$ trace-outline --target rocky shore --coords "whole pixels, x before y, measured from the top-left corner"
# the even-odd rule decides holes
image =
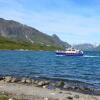
[[[73,86],[67,83],[68,82],[60,81],[55,81],[43,79],[33,79],[22,77],[24,78],[19,78],[10,76],[6,76],[4,77],[0,77],[0,92],[5,94],[5,93],[11,97],[11,98],[27,100],[100,100],[99,91],[97,92],[92,88],[84,87],[86,86],[81,87],[80,88],[77,84]]]

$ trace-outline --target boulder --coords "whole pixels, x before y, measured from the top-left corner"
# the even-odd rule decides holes
[[[45,82],[43,81],[39,81],[41,82],[37,82],[39,83],[36,85],[41,86],[45,85]]]
[[[74,98],[79,99],[79,95],[75,95]]]
[[[79,89],[83,92],[93,92],[94,90],[87,87],[82,87]]]
[[[17,80],[14,76],[11,80],[12,83],[17,82]]]
[[[65,89],[69,88],[70,86],[67,84],[66,84],[62,87]]]
[[[61,82],[57,82],[56,85],[58,87],[63,87],[65,85],[64,81],[59,81]]]
[[[45,86],[46,85],[49,85],[50,83],[50,81],[44,81]]]
[[[36,80],[35,79],[34,84],[38,84],[39,82],[40,81]]]
[[[22,78],[21,81],[21,83],[26,83],[26,78]]]
[[[75,86],[73,86],[69,84],[65,84],[63,87],[64,89],[71,90],[75,90]]]
[[[35,80],[31,79],[33,80],[31,80],[32,84],[35,84]]]
[[[52,82],[51,81],[50,86],[56,87],[56,83]]]
[[[30,79],[26,79],[26,83],[31,84],[32,82],[32,80]]]
[[[6,76],[4,79],[5,82],[11,82],[12,78],[11,76]]]

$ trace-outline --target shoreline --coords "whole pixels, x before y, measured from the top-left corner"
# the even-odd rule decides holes
[[[0,80],[0,92],[6,93],[11,96],[13,97],[23,99],[21,98],[28,100],[33,100],[31,99],[27,99],[30,98],[39,98],[37,99],[33,99],[36,100],[66,100],[65,98],[69,98],[68,100],[100,100],[100,94],[97,95],[93,93],[92,94],[88,93],[91,91],[91,92],[95,91],[86,87],[82,88],[84,89],[78,87],[72,86],[71,87],[66,84],[62,81],[54,82],[49,81],[51,80],[35,80],[23,77],[24,78],[19,78],[8,76],[4,76],[6,77],[1,77]],[[65,89],[61,87],[66,87],[66,89]],[[47,99],[42,99],[44,98],[49,98]],[[96,98],[98,99],[95,99]]]

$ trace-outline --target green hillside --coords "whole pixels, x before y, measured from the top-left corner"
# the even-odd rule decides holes
[[[40,44],[32,44],[28,42],[24,42],[12,41],[9,39],[2,37],[0,37],[0,50],[14,50],[21,49],[28,50],[26,49],[31,50],[50,50],[63,49],[58,47],[52,46],[51,46]]]

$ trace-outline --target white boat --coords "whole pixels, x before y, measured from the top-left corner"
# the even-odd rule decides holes
[[[58,51],[57,49],[56,54],[59,55],[72,56],[83,56],[84,55],[83,51],[72,48],[68,48],[67,50],[63,51]]]

